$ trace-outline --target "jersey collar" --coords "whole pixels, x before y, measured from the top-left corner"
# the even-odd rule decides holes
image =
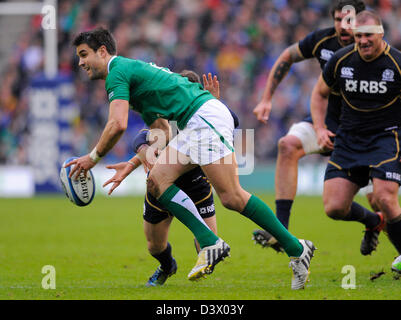
[[[375,60],[380,57],[383,53],[387,54],[389,51],[391,47],[390,46],[385,40],[386,45],[380,53],[375,57],[370,59],[366,59],[362,57],[363,56],[359,53],[359,49],[357,45],[355,43],[355,46],[357,49],[359,55],[361,59],[365,61],[366,62],[371,62]]]
[[[115,55],[111,57],[108,63],[107,68],[108,74],[110,71],[110,65],[113,60],[118,56]]]

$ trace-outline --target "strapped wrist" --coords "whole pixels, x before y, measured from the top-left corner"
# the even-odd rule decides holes
[[[141,161],[136,157],[135,157],[130,160],[128,160],[128,164],[129,163],[135,167],[139,166],[140,164],[141,166]]]
[[[89,155],[90,159],[95,163],[97,163],[102,159],[101,155],[100,157],[97,151],[97,148],[95,147],[91,152]]]

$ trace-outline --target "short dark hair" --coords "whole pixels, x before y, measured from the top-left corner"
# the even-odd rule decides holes
[[[335,11],[342,11],[343,7],[346,6],[352,6],[355,8],[356,14],[365,10],[366,7],[364,2],[360,0],[337,0],[332,6],[330,12],[331,16],[334,17]]]
[[[377,25],[382,25],[382,21],[379,14],[376,11],[372,10],[365,10],[356,15],[356,21],[362,23],[363,23],[370,19],[374,20],[375,21]]]
[[[79,35],[75,37],[72,43],[76,47],[82,44],[86,44],[92,49],[96,52],[103,44],[106,48],[107,52],[111,55],[115,55],[117,50],[116,49],[116,43],[114,38],[112,34],[106,29],[100,27],[93,30],[80,33]]]
[[[201,79],[199,75],[195,72],[191,70],[182,70],[184,71],[180,72],[180,75],[184,77],[187,77],[190,82],[199,83],[201,83]]]

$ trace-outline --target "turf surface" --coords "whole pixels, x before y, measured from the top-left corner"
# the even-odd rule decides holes
[[[396,280],[390,270],[391,263],[397,254],[385,234],[381,234],[378,250],[370,256],[363,256],[358,252],[363,233],[363,226],[354,222],[341,222],[331,220],[324,215],[320,197],[297,197],[290,222],[290,231],[298,237],[312,240],[318,249],[312,262],[310,280],[305,290],[290,291],[291,271],[288,266],[289,260],[285,254],[278,254],[274,251],[256,246],[251,240],[251,234],[256,226],[238,214],[225,209],[216,201],[219,235],[231,245],[231,257],[217,266],[214,273],[207,279],[194,283],[187,280],[187,275],[196,261],[192,234],[178,221],[173,222],[170,232],[170,240],[178,266],[177,274],[169,279],[164,287],[146,288],[144,284],[159,264],[147,252],[142,225],[143,198],[107,198],[98,196],[89,207],[80,208],[73,205],[64,197],[39,197],[31,199],[0,199],[0,299],[101,299],[162,300],[252,300],[325,299],[329,300],[376,299],[382,300],[401,299],[401,280]],[[42,268],[47,264],[56,268],[56,289],[42,289]],[[343,279],[342,267],[347,265],[354,266],[356,273],[356,289],[345,290],[341,286]],[[266,194],[263,198],[268,204],[274,204],[274,197]],[[385,273],[373,281],[370,277],[381,272]],[[362,204],[367,204],[365,198],[357,198]]]

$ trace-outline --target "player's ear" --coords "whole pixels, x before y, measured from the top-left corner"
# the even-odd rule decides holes
[[[97,52],[101,58],[105,58],[108,54],[108,52],[105,45],[101,45],[98,49]]]

